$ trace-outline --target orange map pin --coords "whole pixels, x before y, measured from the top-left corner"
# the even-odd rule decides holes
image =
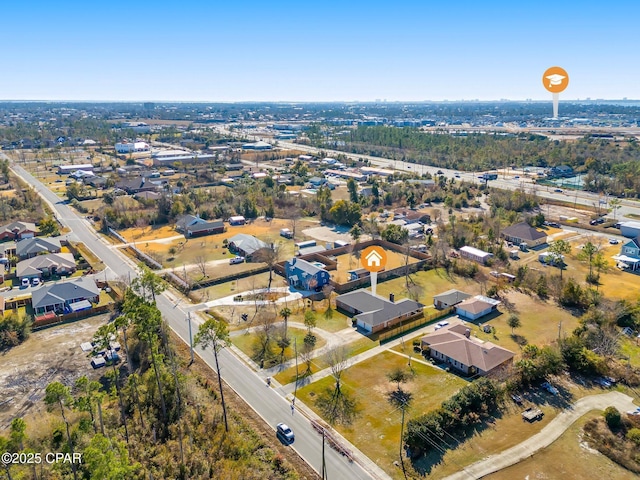
[[[563,68],[556,66],[551,67],[544,72],[542,79],[543,85],[549,92],[554,93],[559,93],[565,90],[569,83],[569,77],[567,72]]]

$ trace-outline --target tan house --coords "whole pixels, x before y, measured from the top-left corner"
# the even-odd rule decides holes
[[[532,227],[527,222],[521,222],[505,228],[500,234],[503,239],[516,245],[520,245],[524,242],[529,247],[535,247],[546,243],[547,239],[547,234]]]
[[[470,329],[460,322],[440,329],[422,338],[422,350],[428,350],[430,357],[466,375],[485,375],[510,365],[513,361],[514,353],[490,342],[484,342],[476,338],[471,338]]]

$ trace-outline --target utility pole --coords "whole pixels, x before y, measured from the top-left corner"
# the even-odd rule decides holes
[[[322,480],[328,480],[325,457],[325,430],[323,427],[322,432]]]
[[[296,373],[296,377],[294,390],[293,403],[295,405],[297,391],[298,381],[298,365],[297,344],[297,340],[298,339],[294,338],[294,353],[295,357]]]

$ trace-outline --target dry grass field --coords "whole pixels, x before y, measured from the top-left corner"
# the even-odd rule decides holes
[[[349,280],[348,272],[349,270],[362,268],[360,257],[361,251],[357,251],[351,254],[347,254],[339,255],[337,258],[338,263],[337,270],[331,272],[332,278],[339,283],[345,283]],[[389,270],[405,265],[405,255],[394,251],[385,249],[387,256],[387,260],[386,269]],[[409,264],[416,263],[418,260],[410,256],[408,259]]]
[[[343,373],[343,389],[357,401],[359,409],[358,415],[352,424],[348,426],[339,425],[334,428],[394,478],[401,479],[403,472],[392,464],[398,459],[400,435],[401,411],[389,403],[386,396],[395,388],[395,384],[391,384],[385,375],[395,368],[409,369],[406,358],[390,352],[383,352],[375,357],[352,366]],[[409,418],[422,414],[435,408],[466,384],[467,382],[440,369],[414,361],[412,367],[414,375],[413,380],[403,386],[404,390],[414,393]],[[333,387],[335,380],[330,376],[297,390],[299,398],[318,413],[314,400],[323,390]]]
[[[561,437],[548,447],[538,452],[528,459],[510,467],[485,477],[488,480],[541,479],[561,479],[570,480],[603,479],[628,480],[637,479],[637,475],[626,470],[595,450],[590,449],[582,439],[582,429],[585,423],[592,418],[599,416],[600,412],[592,412],[582,418],[568,429]]]

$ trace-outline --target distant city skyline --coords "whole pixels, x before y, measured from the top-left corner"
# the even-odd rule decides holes
[[[551,66],[562,66],[571,78],[568,88],[560,94],[560,102],[575,100],[640,100],[640,65],[636,51],[639,2],[623,1],[607,4],[585,1],[577,5],[549,2],[530,3],[505,1],[438,3],[407,1],[387,3],[356,0],[346,3],[329,0],[316,4],[286,0],[267,3],[248,0],[242,3],[141,1],[132,3],[114,0],[97,4],[68,0],[64,2],[33,1],[4,4],[3,47],[0,51],[0,100],[209,102],[440,101],[475,101],[522,100],[551,101],[551,95],[542,85],[542,73]]]

